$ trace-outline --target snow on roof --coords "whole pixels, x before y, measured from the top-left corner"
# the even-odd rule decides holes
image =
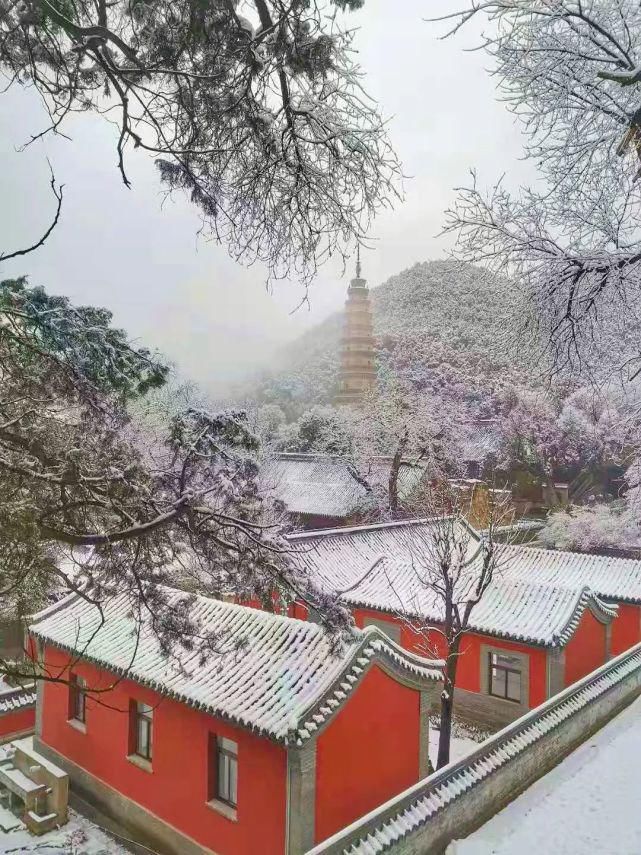
[[[178,700],[286,744],[302,742],[339,709],[368,667],[376,662],[420,687],[441,677],[440,663],[404,651],[375,627],[355,631],[339,652],[332,654],[332,640],[322,626],[200,596],[194,597],[190,615],[202,635],[213,633],[224,639],[221,655],[211,654],[203,666],[198,652],[177,649],[172,659],[164,655],[147,622],[138,628],[131,614],[131,604],[124,593],[101,604],[104,624],[97,608],[81,597],[69,597],[65,605],[36,616],[30,630],[34,636]],[[187,595],[173,589],[166,589],[171,605]]]
[[[593,615],[603,623],[608,623],[617,615],[617,609],[606,605],[587,587],[577,589],[564,586],[538,585],[526,582],[498,579],[493,582],[472,614],[471,625],[478,631],[547,646],[563,646],[569,641],[586,609],[590,609]]]
[[[303,558],[312,571],[322,571],[328,562],[348,568],[355,563],[370,562],[381,556],[417,560],[420,555],[433,541],[434,528],[440,521],[436,519],[418,518],[407,520],[319,530],[289,535],[287,540],[300,549]],[[470,526],[457,520],[451,520],[461,539],[467,539],[468,555],[470,561],[478,551],[480,540],[478,533]]]
[[[36,692],[34,683],[25,686],[11,687],[0,687],[0,715],[24,709],[35,705],[36,699]]]
[[[434,527],[439,521],[416,520],[407,522],[331,530],[292,536],[289,540],[300,547],[298,560],[305,564],[312,577],[327,590],[343,591],[342,600],[353,606],[369,608],[425,621],[437,622],[443,619],[442,600],[420,581],[419,575],[429,559]],[[503,574],[505,563],[502,556],[497,565],[492,583],[473,610],[469,626],[475,631],[545,646],[562,646],[569,640],[587,607],[600,621],[609,622],[616,614],[616,608],[607,607],[588,587],[581,584],[541,584]],[[479,544],[472,530],[456,522],[467,541],[469,575],[460,582],[458,596],[461,600],[471,595],[475,575],[474,566]]]
[[[266,461],[261,468],[261,484],[283,502],[289,512],[322,516],[343,517],[351,513],[365,500],[365,490],[353,477],[342,459],[315,455],[280,455],[279,457]]]
[[[351,473],[348,463],[344,458],[318,454],[283,453],[264,462],[261,468],[261,484],[284,503],[289,512],[318,516],[337,517],[346,517],[369,503],[366,488]],[[424,470],[421,466],[403,463],[399,475],[399,492],[401,496],[407,495],[421,479]],[[376,484],[386,477],[386,464],[382,461],[372,461],[372,471],[364,476]]]
[[[523,545],[502,545],[501,550],[506,576],[515,579],[524,579],[541,584],[580,586],[588,586],[600,597],[611,600],[635,603],[641,603],[641,560],[544,549]]]

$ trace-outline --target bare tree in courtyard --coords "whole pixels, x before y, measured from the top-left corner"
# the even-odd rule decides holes
[[[412,545],[411,565],[391,570],[388,580],[398,604],[397,615],[414,635],[420,639],[419,646],[425,656],[444,659],[444,683],[440,706],[440,731],[437,764],[438,769],[449,762],[457,673],[460,657],[466,655],[462,643],[475,610],[496,578],[500,565],[495,538],[496,529],[510,518],[509,510],[502,500],[492,500],[493,493],[484,485],[482,492],[485,497],[486,525],[480,534],[473,531],[467,522],[472,496],[462,493],[450,484],[442,483],[428,490],[421,505],[414,510],[430,519],[429,533],[418,532]]]
[[[50,124],[33,134],[32,141],[50,133],[63,133],[70,114],[84,110],[103,114],[117,125],[117,160],[122,180],[128,186],[127,152],[135,147],[153,155],[166,189],[183,191],[201,211],[204,229],[240,260],[265,262],[272,276],[296,274],[308,279],[318,263],[366,234],[371,216],[396,197],[400,167],[386,137],[384,122],[362,86],[362,74],[353,60],[352,33],[343,23],[346,11],[362,7],[362,0],[175,0],[160,2],[133,0],[61,2],[54,0],[0,0],[0,68],[11,83],[34,86],[49,112]]]

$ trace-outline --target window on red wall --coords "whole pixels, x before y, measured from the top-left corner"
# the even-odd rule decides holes
[[[517,657],[489,652],[489,694],[503,699],[520,703],[522,699],[521,681],[521,660]]]
[[[69,683],[68,718],[82,723],[86,723],[86,683],[84,679],[75,673],[71,673]]]
[[[234,808],[237,807],[238,772],[238,748],[237,743],[227,738],[210,734],[208,752],[208,801],[218,800]]]
[[[136,755],[151,763],[152,757],[153,733],[153,707],[142,702],[131,700],[130,705],[129,740],[129,754]]]

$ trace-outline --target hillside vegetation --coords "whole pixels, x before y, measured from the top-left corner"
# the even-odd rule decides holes
[[[515,350],[508,334],[514,330],[514,322],[508,322],[511,313],[509,291],[505,283],[489,276],[480,268],[447,260],[416,263],[370,291],[380,369],[393,368],[401,371],[419,387],[429,371],[439,371],[445,383],[464,382],[472,387],[489,382],[503,382],[510,376],[522,380],[529,372],[515,367]],[[284,349],[278,363],[242,391],[255,404],[278,403],[292,419],[311,405],[330,402],[336,389],[339,361],[339,346],[342,327],[342,312],[337,312]],[[521,352],[520,364],[524,367],[525,359]]]

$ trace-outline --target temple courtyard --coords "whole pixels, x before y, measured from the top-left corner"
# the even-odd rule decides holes
[[[639,810],[639,794],[641,790],[641,698],[639,698],[563,761],[467,839],[450,844],[446,855],[540,855],[551,851],[560,855],[637,855],[641,850],[641,814]]]

